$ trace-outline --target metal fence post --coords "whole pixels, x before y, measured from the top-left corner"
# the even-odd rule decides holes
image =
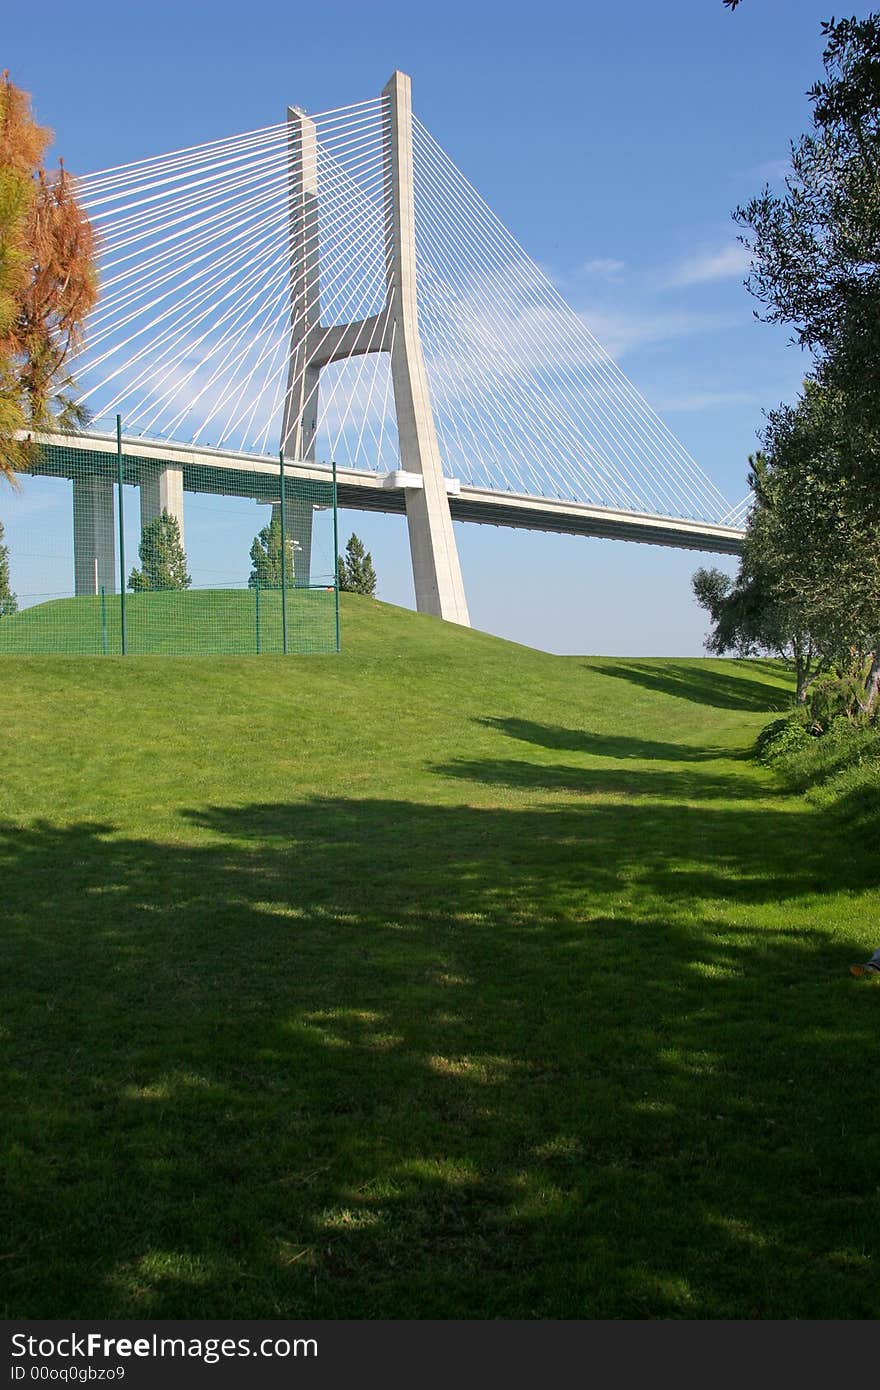
[[[261,654],[260,605],[260,592],[259,577],[256,578],[255,585],[255,626],[256,654]]]
[[[286,490],[284,460],[284,452],[283,448],[279,451],[280,469],[280,514],[281,536],[281,584],[282,606],[282,645],[283,655],[288,653],[287,610],[286,539],[286,503],[285,494]]]
[[[340,652],[340,616],[339,593],[338,530],[337,485],[337,468],[335,458],[332,463],[333,515],[333,551],[335,614],[335,644],[336,654]]]
[[[122,417],[118,413],[116,417],[118,493],[119,546],[120,566],[120,601],[121,647],[122,656],[127,654],[126,605],[125,588],[126,584],[125,565],[123,487],[124,477],[122,442]]]

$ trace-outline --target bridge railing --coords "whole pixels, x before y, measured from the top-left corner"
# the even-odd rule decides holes
[[[0,654],[153,655],[325,654],[339,651],[336,482],[299,476],[295,467],[279,458],[254,475],[252,496],[241,496],[240,480],[225,493],[222,471],[195,466],[165,467],[140,454],[119,429],[117,449],[101,451],[54,442],[35,446],[28,471],[18,475],[15,488],[0,480]]]

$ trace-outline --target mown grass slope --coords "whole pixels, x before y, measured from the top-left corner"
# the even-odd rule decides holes
[[[786,678],[770,663],[558,659],[345,595],[342,656],[301,659],[3,658],[4,746],[0,783],[4,1080],[2,1306],[11,1317],[865,1317],[878,1313],[874,1205],[880,1149],[871,1091],[880,989],[851,980],[845,968],[877,943],[877,847],[848,836],[748,757],[756,732],[789,698]]]

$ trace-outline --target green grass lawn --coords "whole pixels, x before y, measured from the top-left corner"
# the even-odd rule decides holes
[[[782,785],[748,755],[758,729],[789,701],[788,681],[772,663],[555,658],[352,596],[343,596],[343,655],[316,658],[2,658],[4,733],[0,769],[3,1079],[0,1305],[6,1317],[876,1317],[879,1140],[874,1090],[880,986],[850,979],[845,967],[880,943],[877,841],[844,834],[830,814]]]

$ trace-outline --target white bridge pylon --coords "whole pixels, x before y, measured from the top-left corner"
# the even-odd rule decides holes
[[[405,492],[417,609],[466,626],[470,621],[452,523],[419,332],[417,303],[411,86],[409,77],[397,70],[384,88],[383,135],[385,160],[384,237],[386,276],[385,300],[380,310],[367,318],[327,327],[321,325],[319,255],[319,190],[316,125],[295,107],[287,113],[291,132],[291,346],[281,445],[287,458],[315,463],[320,372],[325,366],[366,353],[389,353],[401,469],[418,475],[421,485]]]
[[[97,419],[122,414],[128,456],[138,460],[143,523],[165,506],[183,523],[184,491],[232,489],[239,496],[266,497],[254,481],[282,451],[292,471],[317,478],[337,463],[341,505],[406,512],[418,609],[466,625],[468,614],[452,519],[615,537],[732,553],[740,548],[742,517],[684,449],[412,113],[409,77],[395,71],[379,98],[313,116],[292,107],[283,123],[82,177],[79,192],[99,235],[101,294],[73,369],[82,400]],[[77,589],[84,592],[102,570],[86,553],[96,535],[111,534],[112,488],[75,499]],[[311,508],[295,502],[292,516],[300,578],[309,579]],[[89,430],[75,444],[105,453],[109,440]]]

